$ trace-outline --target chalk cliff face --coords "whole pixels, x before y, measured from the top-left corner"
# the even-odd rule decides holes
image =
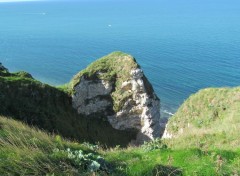
[[[144,142],[155,138],[160,137],[160,101],[141,69],[132,56],[119,52],[115,52],[100,59],[92,64],[84,70],[77,74],[72,81],[73,93],[72,101],[73,107],[77,110],[79,114],[83,114],[94,118],[101,117],[105,117],[107,121],[111,124],[114,129],[125,130],[134,129],[138,131],[136,139],[133,139],[133,143],[140,144]]]

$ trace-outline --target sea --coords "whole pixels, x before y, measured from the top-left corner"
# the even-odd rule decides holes
[[[114,51],[122,51],[133,55],[141,66],[161,101],[162,114],[166,117],[174,113],[181,104],[192,94],[203,88],[212,87],[231,87],[240,85],[240,0],[234,0],[74,0],[52,0],[25,2],[4,2],[0,2],[0,62],[12,72],[23,70],[29,72],[37,79],[45,83],[56,86],[67,83],[78,72],[97,59]]]

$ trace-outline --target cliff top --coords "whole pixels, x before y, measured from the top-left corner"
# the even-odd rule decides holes
[[[114,79],[117,77],[119,81],[123,80],[127,80],[130,76],[130,71],[135,68],[139,68],[139,66],[136,62],[136,61],[131,55],[118,51],[103,57],[92,63],[85,69],[81,71],[76,75],[74,77],[71,82],[73,87],[77,85],[79,83],[80,77],[85,76],[90,79],[93,79],[97,77],[97,78],[105,80],[109,80],[109,81]]]
[[[75,86],[77,86],[80,82],[82,77],[89,80],[97,80],[99,79],[112,82],[114,85],[115,90],[112,94],[113,101],[114,105],[114,111],[116,112],[120,110],[127,99],[128,99],[132,96],[133,92],[124,90],[122,88],[123,82],[126,82],[134,78],[131,72],[132,71],[140,68],[134,57],[128,54],[119,51],[111,53],[97,60],[91,64],[85,69],[76,74],[70,83],[70,91],[68,92],[74,92],[73,90]],[[149,82],[141,70],[142,77],[146,91],[147,92],[149,96],[153,96],[154,91],[151,84]]]
[[[7,68],[5,68],[2,64],[1,62],[0,65],[0,77],[4,78],[2,77],[6,78],[8,77],[9,79],[14,78],[28,78],[33,79],[33,77],[31,76],[32,75],[24,71],[14,72],[16,73],[10,73]]]

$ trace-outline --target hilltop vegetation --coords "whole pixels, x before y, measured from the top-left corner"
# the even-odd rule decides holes
[[[81,71],[77,74],[74,76],[69,85],[71,90],[72,89],[78,84],[81,77],[83,76],[87,79],[93,80],[94,79],[100,79],[109,81],[114,82],[114,91],[111,95],[111,97],[113,101],[113,109],[116,113],[120,110],[127,99],[131,98],[132,94],[131,92],[127,91],[123,91],[122,87],[121,87],[123,82],[131,79],[131,75],[130,71],[134,69],[140,68],[136,61],[132,56],[122,52],[113,52],[108,55],[101,58],[91,64],[85,69]],[[144,80],[146,84],[147,85],[148,85],[149,92],[153,92],[153,90],[151,86],[147,81],[147,80],[144,75]]]
[[[185,148],[194,147],[209,149],[234,149],[239,148],[240,144],[239,132],[238,129],[240,129],[240,87],[234,88],[209,88],[201,90],[197,93],[191,96],[186,100],[173,117],[169,121],[167,129],[169,133],[173,134],[174,138],[172,141],[173,146]]]

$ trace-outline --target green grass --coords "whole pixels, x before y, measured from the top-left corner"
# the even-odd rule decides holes
[[[72,86],[73,87],[77,85],[80,81],[80,77],[85,76],[89,78],[95,78],[97,77],[104,80],[114,80],[117,76],[121,80],[128,80],[130,76],[130,70],[134,68],[138,68],[139,66],[133,57],[125,53],[121,52],[114,52],[110,54],[99,59],[92,63],[85,69],[81,71],[76,75],[74,77],[71,82]],[[101,72],[103,74],[97,74],[97,72]]]
[[[179,150],[163,149],[158,149],[151,151],[145,151],[141,148],[130,148],[126,150],[119,150],[108,152],[104,155],[108,161],[115,163],[116,166],[118,166],[116,172],[123,173],[130,176],[146,175],[147,176],[158,175],[155,173],[159,173],[159,175],[187,175],[206,176],[223,175],[240,174],[240,151],[235,152],[231,151],[218,150],[208,151],[202,151],[198,149],[183,149]],[[221,156],[222,160],[218,159],[219,156]]]
[[[138,176],[175,175],[211,176],[222,175],[240,175],[240,148],[233,150],[223,150],[219,149],[206,151],[198,149],[174,149],[162,147],[160,140],[138,147],[129,147],[125,149],[115,148],[106,149],[85,143],[72,142],[64,139],[59,136],[50,135],[33,127],[30,127],[20,122],[3,117],[0,117],[0,175],[88,175]],[[88,161],[78,160],[71,155],[80,150]],[[101,167],[98,170],[90,164],[94,161],[101,163]],[[99,156],[102,158],[103,162],[97,161]],[[92,172],[90,168],[96,169]]]
[[[48,134],[37,129],[33,127],[31,128],[17,121],[6,118],[0,116],[0,175],[68,175],[90,175],[90,165],[99,155],[95,150],[94,146],[87,144],[81,144],[74,142],[70,142],[63,139],[59,136],[48,135]],[[74,152],[81,151],[86,160],[77,161],[75,157],[69,156],[72,150]],[[106,172],[100,169],[99,174]],[[91,160],[89,155],[89,154],[91,155]]]
[[[180,148],[193,147],[198,147],[202,148],[211,149],[219,148],[228,150],[229,149],[233,149],[240,146],[240,142],[239,133],[238,129],[240,129],[240,87],[234,88],[210,88],[202,90],[188,98],[173,117],[170,120],[168,126],[168,131],[175,135],[175,140],[171,140],[172,145],[176,146]]]

